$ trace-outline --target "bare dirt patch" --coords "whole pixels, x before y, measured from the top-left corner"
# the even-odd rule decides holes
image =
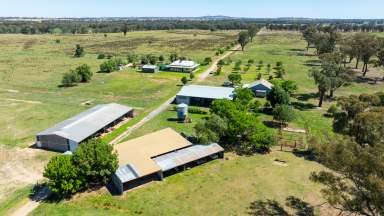
[[[0,146],[0,200],[5,198],[15,190],[28,185],[37,183],[39,181],[43,180],[43,170],[47,161],[49,157],[47,152],[41,150],[33,149],[28,148],[28,149],[15,148],[13,149],[5,148]]]

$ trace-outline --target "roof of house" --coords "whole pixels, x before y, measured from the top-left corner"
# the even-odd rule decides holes
[[[202,86],[200,85],[191,85],[187,86],[184,86],[181,90],[177,95],[178,96],[196,97],[200,98],[217,99],[233,99],[234,89],[235,88],[223,87]]]
[[[98,105],[77,115],[54,126],[44,131],[37,134],[38,136],[47,135],[55,135],[63,137],[74,141],[79,143],[84,140],[91,136],[106,126],[129,112],[133,110],[133,108],[118,104],[112,103],[108,104]]]
[[[151,159],[154,157],[187,147],[192,145],[191,143],[174,130],[168,128],[134,139],[133,139],[115,146],[114,147],[118,154],[119,162],[120,167],[124,167],[128,165],[133,169],[137,176],[140,177],[155,173],[162,169]]]
[[[145,65],[141,68],[146,69],[156,69],[159,67],[155,65]]]
[[[171,67],[176,67],[191,68],[199,66],[200,65],[193,61],[182,60],[178,60],[173,62],[168,66]]]
[[[268,88],[268,89],[272,89],[273,85],[273,84],[264,79],[261,79],[257,81],[250,84],[247,84],[243,86],[247,88],[252,88],[259,85],[262,85]]]

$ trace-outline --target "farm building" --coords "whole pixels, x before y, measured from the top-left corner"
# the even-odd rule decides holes
[[[158,66],[154,65],[144,65],[142,68],[142,72],[147,73],[157,73],[159,70]]]
[[[184,86],[181,90],[176,96],[176,102],[177,104],[181,104],[183,103],[189,105],[204,106],[208,106],[215,100],[220,99],[224,99],[233,100],[234,88],[226,87],[218,87],[206,86],[194,85],[190,85],[188,86]]]
[[[194,62],[195,61],[178,60],[176,61],[175,61],[169,65],[168,64],[168,68],[170,71],[177,72],[181,72],[190,73],[195,71],[199,66],[200,65]]]
[[[206,145],[194,145],[172,129],[168,128],[126,142],[115,146],[115,149],[118,154],[119,162],[119,168],[113,176],[112,181],[118,193],[122,194],[126,190],[130,189],[150,181],[157,180],[162,180],[166,176],[172,174],[172,172],[185,169],[202,163],[209,160],[224,157],[224,149],[217,144]]]
[[[90,138],[96,137],[105,132],[125,119],[133,117],[133,109],[129,107],[113,103],[111,104],[98,105],[56,125],[55,126],[37,134],[36,139],[37,147],[60,152],[75,151],[80,143]]]
[[[244,85],[243,87],[245,88],[249,88],[250,89],[254,92],[257,97],[264,97],[272,90],[273,84],[272,84],[266,80],[262,79],[259,80],[253,83]]]

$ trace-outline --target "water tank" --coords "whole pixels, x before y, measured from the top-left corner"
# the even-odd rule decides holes
[[[183,103],[178,105],[177,106],[177,116],[179,120],[185,120],[188,114],[188,105]]]

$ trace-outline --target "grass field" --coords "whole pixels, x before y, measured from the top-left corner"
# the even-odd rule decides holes
[[[312,183],[308,179],[310,172],[324,169],[315,162],[309,162],[290,153],[276,152],[269,155],[257,155],[249,157],[241,157],[230,154],[226,154],[226,159],[214,161],[179,174],[168,177],[162,182],[154,182],[126,193],[121,197],[114,197],[107,191],[103,190],[89,194],[80,195],[69,202],[65,201],[57,204],[42,204],[32,215],[156,215],[246,215],[251,202],[261,199],[275,199],[283,205],[286,197],[291,195],[299,198],[313,205],[321,204],[322,200],[319,192],[320,186]],[[286,161],[288,166],[282,166],[275,163],[275,159]]]
[[[246,215],[249,210],[250,203],[260,199],[274,199],[283,205],[286,197],[293,195],[313,205],[321,204],[320,186],[309,181],[308,177],[312,171],[317,171],[325,168],[315,162],[309,161],[288,152],[273,151],[270,155],[256,155],[248,157],[238,156],[228,153],[225,160],[218,160],[172,176],[161,182],[154,182],[126,193],[121,197],[114,197],[105,190],[79,195],[69,201],[64,201],[57,203],[45,203],[36,210],[33,215],[145,215]],[[260,71],[267,79],[266,66],[269,62],[273,67],[277,61],[283,61],[287,73],[286,78],[297,82],[299,86],[298,94],[293,99],[297,119],[289,125],[296,128],[302,128],[308,126],[312,134],[316,136],[332,131],[331,124],[332,120],[323,116],[332,101],[326,101],[324,108],[317,108],[316,87],[313,81],[308,75],[309,68],[317,59],[313,56],[300,55],[304,51],[305,43],[298,32],[262,32],[253,43],[248,45],[245,52],[238,52],[230,57],[234,62],[241,59],[244,66],[248,59],[253,59],[257,62],[263,60],[264,68]],[[143,107],[142,112],[160,101],[166,94],[170,94],[177,89],[176,83],[180,79],[179,75],[166,73],[153,75],[145,75],[127,71],[120,73],[112,74],[107,76],[125,83],[106,90],[113,93],[109,101],[117,101],[134,106]],[[131,139],[163,128],[170,127],[180,132],[193,134],[193,125],[205,116],[191,114],[193,124],[181,124],[171,120],[176,117],[176,112],[170,108],[130,135],[127,139]],[[383,84],[372,85],[364,82],[353,82],[350,86],[338,90],[335,96],[374,92],[383,89]],[[87,90],[91,92],[103,89],[105,74],[98,74],[92,84],[77,87],[76,94],[86,94]],[[211,77],[203,83],[211,85],[221,85],[233,70],[233,64],[224,67],[221,75]],[[242,73],[244,84],[255,80],[259,72],[254,64],[247,73]],[[138,88],[133,95],[121,88],[134,85]],[[80,100],[72,94],[72,98],[79,100],[71,106],[83,109],[79,104],[85,100],[86,95]],[[267,121],[272,119],[271,116],[262,114],[260,118]],[[383,73],[381,68],[370,69],[375,74]],[[276,159],[286,161],[287,166],[275,163]],[[104,92],[98,95],[102,98],[95,97],[100,101],[106,100]],[[148,99],[141,89],[147,85]],[[135,85],[136,80],[143,80],[141,84]],[[148,48],[137,46],[139,50]],[[159,92],[157,96],[153,96],[154,92]],[[13,95],[18,93],[6,92]],[[321,215],[330,215],[322,212]],[[95,48],[89,47],[90,51]]]
[[[152,32],[131,32],[125,37],[121,34],[110,34],[105,38],[103,34],[81,35],[0,35],[0,43],[4,45],[0,54],[0,144],[4,145],[24,147],[33,144],[34,134],[88,108],[82,104],[90,101],[92,105],[102,103],[116,102],[134,107],[139,112],[144,112],[151,109],[167,99],[177,91],[181,74],[173,73],[143,74],[130,70],[108,74],[95,73],[93,80],[88,84],[84,84],[71,88],[59,88],[62,74],[84,63],[89,64],[94,72],[98,71],[98,67],[105,60],[96,60],[97,53],[106,53],[124,57],[129,51],[138,54],[162,54],[167,56],[172,52],[200,61],[208,56],[213,56],[216,49],[228,44],[235,39],[236,32],[182,31],[156,31]],[[72,58],[73,51],[76,44],[80,44],[84,47],[87,54],[82,58]],[[61,43],[56,43],[57,39]]]

